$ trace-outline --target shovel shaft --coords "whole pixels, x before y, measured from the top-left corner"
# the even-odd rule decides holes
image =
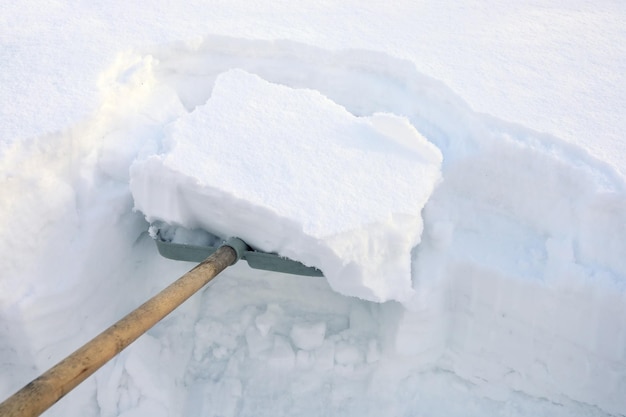
[[[231,246],[222,246],[209,257],[169,286],[44,373],[0,404],[0,417],[25,417],[38,416],[46,410],[125,348],[205,285],[218,274],[237,260],[237,252]]]

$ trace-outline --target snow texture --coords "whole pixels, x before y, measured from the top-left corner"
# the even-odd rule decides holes
[[[194,266],[163,259],[157,254],[142,213],[133,211],[129,167],[168,153],[175,126],[187,126],[212,101],[218,75],[238,68],[284,88],[290,98],[305,88],[338,105],[360,121],[382,112],[402,117],[442,152],[441,181],[423,207],[421,241],[411,253],[411,296],[404,300],[379,303],[341,295],[323,278],[297,277],[248,269],[245,264],[236,264],[48,411],[49,416],[441,416],[626,416],[626,186],[624,179],[624,9],[615,2],[533,3],[428,2],[312,4],[229,2],[208,7],[194,3],[173,10],[159,3],[132,3],[107,12],[102,5],[21,2],[2,8],[1,38],[0,261],[0,398],[7,396]],[[177,241],[209,235],[179,227],[167,231]],[[226,97],[237,101],[245,93],[238,88]],[[226,107],[212,114],[232,115]]]
[[[167,149],[132,165],[130,184],[136,207],[150,220],[206,230],[223,237],[238,236],[255,248],[297,260],[322,270],[333,288],[341,293],[373,301],[406,300],[411,297],[411,251],[419,242],[423,227],[421,211],[440,178],[441,153],[403,118],[382,113],[360,119],[316,91],[290,88],[269,83],[256,76],[237,69],[218,76],[209,102],[171,124],[164,142]]]

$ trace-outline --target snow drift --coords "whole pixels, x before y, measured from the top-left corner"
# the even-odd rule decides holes
[[[289,42],[265,42],[210,37],[197,44],[160,47],[123,56],[103,76],[103,106],[93,119],[60,134],[12,147],[2,158],[3,182],[3,221],[12,236],[28,230],[28,237],[0,252],[7,276],[2,279],[2,364],[1,391],[8,394],[37,370],[46,367],[190,266],[159,259],[145,234],[147,224],[132,210],[128,167],[165,151],[172,123],[187,126],[192,115],[211,99],[217,75],[237,67],[277,85],[316,90],[358,118],[382,112],[400,115],[442,151],[441,182],[424,206],[422,240],[412,253],[411,296],[402,302],[374,303],[337,294],[323,280],[259,273],[237,265],[207,290],[164,321],[51,412],[60,415],[420,415],[626,415],[626,259],[626,196],[623,178],[605,164],[553,137],[476,113],[442,84],[417,72],[411,63],[367,51],[331,52]],[[25,167],[46,166],[46,177],[23,174]],[[38,190],[15,198],[15,190]],[[65,297],[63,306],[50,297],[55,294]]]

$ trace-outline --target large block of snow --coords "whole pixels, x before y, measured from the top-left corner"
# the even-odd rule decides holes
[[[279,254],[322,269],[330,284],[336,291],[374,301],[405,300],[412,294],[410,250],[419,243],[423,227],[421,211],[440,179],[441,154],[437,148],[420,135],[406,119],[390,114],[376,114],[369,117],[357,117],[316,91],[276,85],[241,70],[230,70],[217,78],[211,97],[206,104],[172,123],[161,152],[136,163],[131,167],[131,187],[136,207],[151,221],[159,220],[189,228],[201,228],[223,237],[238,236],[254,248]]]

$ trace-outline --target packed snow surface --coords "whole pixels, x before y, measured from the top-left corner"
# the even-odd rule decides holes
[[[4,398],[195,265],[159,257],[143,214],[135,210],[129,181],[152,161],[162,182],[168,159],[185,147],[216,145],[220,137],[196,136],[197,127],[219,116],[222,129],[247,97],[265,92],[258,112],[244,112],[238,131],[280,136],[279,122],[305,136],[332,126],[363,127],[364,135],[324,135],[330,146],[347,152],[343,138],[383,157],[369,168],[380,173],[401,166],[394,149],[425,148],[424,137],[441,152],[440,173],[411,184],[396,176],[380,177],[391,188],[426,194],[408,214],[424,223],[421,235],[412,228],[400,241],[420,236],[410,254],[411,277],[406,299],[378,303],[336,292],[339,282],[252,270],[242,263],[233,266],[51,409],[49,416],[456,416],[625,416],[626,412],[626,186],[624,179],[624,7],[616,2],[567,2],[394,2],[310,2],[231,2],[170,7],[161,2],[103,5],[90,3],[22,2],[2,7],[0,31],[0,332],[0,398]],[[193,187],[222,193],[232,214],[254,211],[259,218],[270,219],[251,189],[231,200],[239,190],[202,182]],[[199,223],[168,230],[174,241],[214,238]],[[298,132],[280,106],[286,99],[294,110],[306,95],[317,98],[292,116],[303,120]],[[165,194],[149,207],[197,208]],[[403,127],[408,135],[375,132],[381,121]],[[287,223],[285,212],[276,212],[267,228]],[[192,198],[191,185],[178,173],[182,193]],[[288,165],[292,156],[273,160],[269,170]],[[345,171],[337,161],[322,159],[334,173]],[[438,167],[437,159],[425,158],[422,167]],[[222,91],[229,79],[239,81],[228,91]],[[215,155],[203,148],[192,156]],[[349,290],[366,288],[356,279]],[[205,215],[182,216],[199,222]],[[274,116],[277,122],[253,125]]]
[[[256,249],[279,254],[321,269],[334,289],[342,293],[373,301],[406,300],[411,297],[411,250],[419,243],[423,227],[421,211],[440,178],[441,153],[404,119],[390,114],[356,117],[315,90],[295,89],[266,82],[257,76],[238,70],[233,70],[218,76],[209,102],[172,123],[165,141],[167,149],[132,165],[130,184],[136,206],[152,222],[158,220],[188,228],[200,228],[221,236],[238,236]]]

